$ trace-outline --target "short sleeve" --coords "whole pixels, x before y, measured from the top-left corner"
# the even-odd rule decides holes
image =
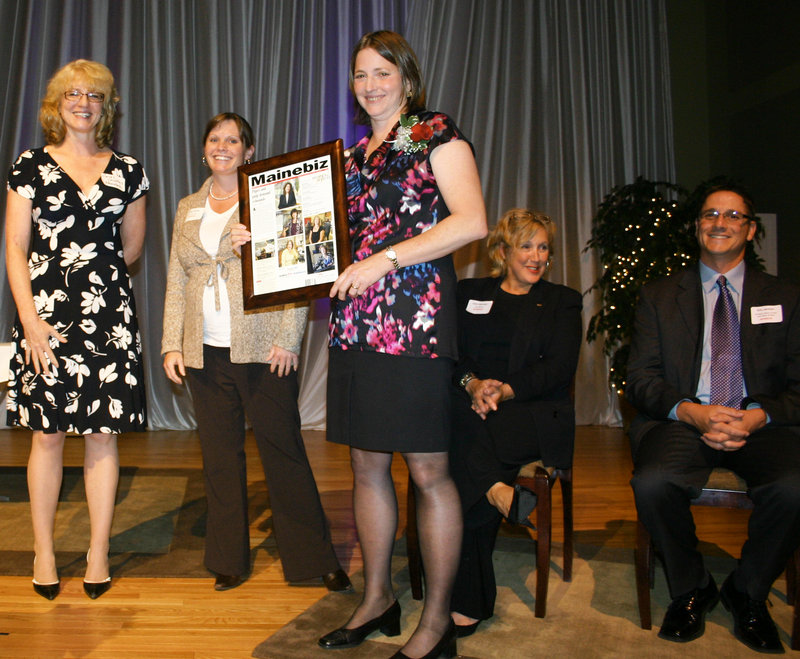
[[[35,194],[36,172],[36,167],[34,161],[34,152],[31,150],[25,150],[16,160],[9,170],[7,181],[7,189],[12,190],[21,196],[27,199],[33,199]]]
[[[433,134],[429,142],[428,153],[432,152],[435,148],[443,144],[458,140],[462,140],[468,143],[474,152],[472,145],[455,123],[447,114],[436,112],[429,113],[421,113],[421,120],[432,128]]]
[[[148,192],[150,187],[148,178],[144,169],[137,159],[131,156],[122,154],[117,154],[126,167],[125,176],[127,190],[130,195],[130,201],[134,201]]]

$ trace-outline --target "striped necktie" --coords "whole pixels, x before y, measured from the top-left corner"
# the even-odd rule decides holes
[[[714,309],[711,333],[711,382],[710,403],[740,409],[743,389],[743,379],[741,363],[741,347],[738,314],[724,276],[720,276],[717,281],[719,288],[719,295]]]

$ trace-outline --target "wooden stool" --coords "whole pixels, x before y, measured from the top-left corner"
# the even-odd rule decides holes
[[[535,616],[541,618],[545,616],[550,567],[552,512],[552,489],[556,481],[560,482],[562,495],[564,530],[563,557],[563,580],[567,582],[571,581],[573,548],[572,469],[559,469],[545,466],[540,460],[522,467],[515,482],[536,493],[538,500],[536,508],[529,518],[536,525],[535,540],[536,562],[537,566],[535,604]],[[407,495],[407,549],[410,579],[413,599],[421,600],[423,596],[423,573],[416,519],[416,503],[413,484],[409,476]]]

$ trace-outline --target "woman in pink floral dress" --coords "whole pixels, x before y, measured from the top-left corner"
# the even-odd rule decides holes
[[[359,119],[372,130],[348,152],[345,167],[353,264],[343,271],[330,290],[333,303],[329,334],[328,440],[349,445],[354,476],[354,511],[364,560],[365,596],[345,626],[320,638],[322,648],[355,647],[376,629],[392,635],[399,633],[400,610],[391,585],[391,553],[397,527],[397,502],[390,470],[394,450],[402,453],[417,491],[419,527],[428,593],[419,625],[397,657],[454,656],[455,631],[449,616],[450,595],[459,557],[461,522],[458,494],[448,472],[449,418],[449,384],[456,352],[455,272],[450,254],[460,247],[487,234],[485,210],[472,148],[448,115],[424,110],[425,93],[415,55],[402,36],[389,31],[366,34],[355,47],[351,58],[350,85],[359,107]]]

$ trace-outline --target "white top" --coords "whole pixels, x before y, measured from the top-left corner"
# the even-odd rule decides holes
[[[221,265],[217,265],[218,271],[219,298],[220,308],[216,309],[215,297],[213,284],[209,282],[204,289],[203,298],[203,342],[208,345],[219,347],[230,347],[231,324],[230,319],[229,300],[225,281],[220,275]],[[238,204],[234,203],[228,210],[218,213],[211,209],[207,199],[199,231],[199,236],[203,247],[210,256],[215,257],[218,253],[220,240],[224,229]]]

